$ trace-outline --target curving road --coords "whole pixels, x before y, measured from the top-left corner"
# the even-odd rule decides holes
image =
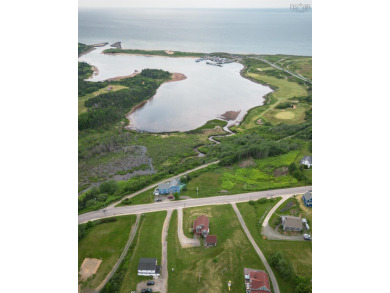
[[[178,238],[180,242],[182,248],[188,248],[200,246],[200,240],[197,238],[193,238],[193,239],[186,237],[183,231],[183,210],[181,207],[177,209],[178,213]]]
[[[107,217],[134,214],[145,213],[164,210],[171,210],[181,208],[200,206],[224,204],[254,200],[265,197],[274,197],[291,195],[304,193],[311,189],[311,186],[305,186],[301,187],[297,187],[284,189],[279,189],[264,191],[231,195],[219,196],[200,198],[194,198],[185,200],[160,202],[148,204],[140,205],[116,207],[110,206],[108,208],[79,215],[78,220],[79,224]]]

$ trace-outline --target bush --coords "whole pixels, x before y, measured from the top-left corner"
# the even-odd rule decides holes
[[[284,256],[280,251],[276,251],[269,256],[269,261],[272,267],[273,266],[279,272],[282,278],[286,280],[290,279],[294,271],[292,265]]]
[[[267,202],[267,199],[265,198],[261,198],[258,200],[257,201],[258,204],[263,204]]]
[[[249,204],[253,206],[254,204],[255,206],[255,201],[251,200],[250,199]]]
[[[117,182],[113,180],[109,181],[107,181],[102,183],[99,188],[101,194],[102,193],[106,193],[110,195],[113,195],[118,188]]]
[[[312,291],[312,286],[311,281],[309,277],[296,276],[295,281],[296,284],[295,293],[311,293]]]
[[[291,173],[298,169],[295,163],[294,162],[292,163],[288,166],[288,170],[290,174],[293,174]]]
[[[301,172],[303,171],[298,170],[294,170],[296,171],[293,171],[291,175],[299,181],[304,181],[306,180],[306,176]]]
[[[122,204],[127,205],[129,205],[133,202],[128,198],[126,198],[126,199],[122,201]]]
[[[179,193],[175,192],[173,195],[175,199],[175,200],[179,200],[180,198],[180,197]]]

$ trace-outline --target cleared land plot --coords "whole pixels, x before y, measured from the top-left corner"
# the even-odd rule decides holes
[[[102,260],[91,258],[86,258],[83,262],[80,269],[80,278],[82,281],[86,281],[89,277],[95,274],[100,265],[102,261]]]
[[[161,265],[162,245],[161,240],[163,223],[167,214],[165,210],[161,212],[147,213],[143,216],[144,218],[140,226],[138,236],[136,240],[136,245],[127,270],[124,277],[121,287],[119,292],[127,293],[136,289],[137,283],[150,278],[137,275],[138,269],[138,265],[140,258],[157,258],[158,265]]]
[[[267,209],[267,205],[256,204],[257,212],[255,212],[255,208],[248,203],[238,203],[237,206],[252,236],[269,261],[270,254],[276,251],[281,251],[287,260],[291,262],[294,268],[295,274],[302,276],[311,276],[312,272],[312,243],[300,241],[301,242],[276,240],[266,240],[262,239],[262,235],[260,234],[261,224],[257,227],[261,216]],[[286,280],[282,279],[282,278],[278,271],[273,268],[273,271],[277,279],[280,289],[282,293],[295,293],[295,283],[293,278]]]
[[[196,216],[202,214],[209,216],[210,222],[210,234],[217,235],[217,246],[207,248],[203,246],[182,249],[177,234],[177,211],[173,212],[168,233],[168,265],[169,271],[168,288],[168,292],[173,293],[183,292],[183,287],[187,293],[196,292],[227,292],[227,282],[230,280],[232,284],[231,292],[244,292],[244,284],[243,271],[244,267],[264,269],[264,266],[257,254],[244,233],[231,205],[220,205],[183,209],[184,215],[183,221],[185,230]]]
[[[109,273],[119,257],[128,239],[131,228],[135,222],[137,216],[133,215],[125,216],[117,217],[117,221],[113,222],[100,224],[92,228],[90,232],[78,243],[78,266],[80,270],[81,265],[86,258],[94,258],[102,260],[102,261],[95,275],[82,285],[82,287],[96,288],[105,277]]]

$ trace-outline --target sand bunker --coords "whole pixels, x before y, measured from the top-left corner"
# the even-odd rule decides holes
[[[82,281],[86,281],[89,277],[96,273],[96,272],[102,261],[102,260],[91,258],[85,258],[81,266],[80,271],[81,279]]]

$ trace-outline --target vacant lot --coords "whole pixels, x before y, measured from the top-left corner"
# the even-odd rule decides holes
[[[251,160],[251,164],[245,168],[241,168],[239,163],[229,167],[219,167],[206,173],[200,175],[190,180],[187,185],[187,190],[181,194],[192,197],[204,197],[222,195],[235,194],[239,193],[296,186],[304,185],[296,180],[286,171],[287,166],[294,162],[301,151],[296,151],[292,151],[286,154],[275,157],[270,157],[262,159]]]
[[[247,203],[238,203],[237,206],[252,236],[268,260],[269,262],[269,255],[276,251],[281,251],[288,260],[292,263],[295,273],[295,274],[303,276],[311,276],[312,272],[312,243],[300,241],[299,242],[293,241],[269,240],[264,240],[260,233],[261,225],[257,225],[260,219],[257,215],[261,215],[268,209],[267,205],[256,204],[257,212],[256,216],[255,207]],[[282,279],[279,273],[274,268],[273,271],[278,281],[279,286],[282,293],[294,293],[295,287],[294,278],[286,280]]]
[[[96,288],[105,277],[109,273],[119,257],[128,239],[131,228],[135,222],[136,217],[135,215],[123,216],[117,218],[117,221],[113,222],[100,224],[92,228],[86,237],[79,241],[78,246],[78,271],[85,258],[92,258],[101,259],[102,261],[95,275],[92,276],[87,282],[83,284],[83,287]]]
[[[173,293],[183,292],[183,287],[187,293],[196,292],[211,292],[215,293],[222,292],[227,292],[227,282],[230,280],[232,284],[231,292],[244,292],[244,287],[243,268],[247,267],[251,268],[264,269],[264,266],[245,235],[233,210],[230,205],[222,205],[218,206],[197,207],[183,210],[184,214],[183,223],[184,227],[184,231],[188,236],[188,227],[196,216],[202,214],[209,216],[210,222],[210,233],[217,236],[217,247],[204,248],[204,246],[191,248],[182,249],[177,236],[177,211],[173,213],[168,234],[168,265],[169,269],[168,292]]]
[[[140,227],[133,255],[132,255],[128,269],[124,277],[120,290],[120,292],[128,293],[133,290],[135,291],[137,283],[150,278],[146,277],[137,276],[137,269],[140,258],[157,258],[158,265],[161,265],[162,245],[161,247],[162,228],[166,215],[166,211],[161,212],[157,212],[144,214],[144,218]]]

